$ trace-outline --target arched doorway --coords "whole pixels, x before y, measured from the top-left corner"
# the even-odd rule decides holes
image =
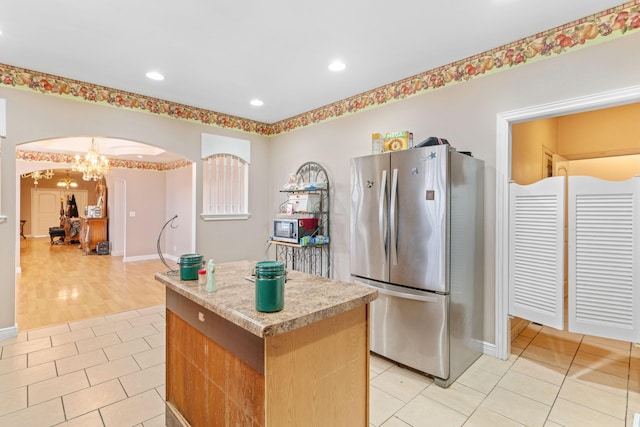
[[[181,157],[170,152],[163,155],[164,163],[155,158],[144,158],[146,144],[118,139],[117,144],[121,154],[105,154],[116,161],[106,179],[108,185],[109,241],[111,249],[110,258],[118,258],[116,276],[120,282],[128,280],[126,270],[132,270],[132,265],[158,259],[155,242],[160,227],[165,221],[166,213],[178,205],[193,206],[193,164]],[[53,148],[49,140],[19,144],[16,148],[16,174],[19,181],[32,181],[28,178],[20,180],[20,174],[41,169],[53,169],[56,175],[48,187],[55,187],[56,182],[72,165],[67,161],[70,154],[76,154],[65,143],[64,138],[58,138],[60,145]],[[165,236],[169,243],[162,246],[169,251],[164,255],[171,259],[177,253],[192,252],[195,238],[189,231],[193,230],[194,215],[181,213],[181,232]],[[78,268],[85,268],[85,277],[92,277],[98,274],[110,274],[114,271],[96,270],[80,259],[84,254],[74,248],[61,256],[76,258]],[[18,184],[16,206],[20,217],[27,217],[21,211],[25,190]],[[174,181],[182,182],[186,190],[168,196],[166,188],[174,188]],[[79,287],[74,291],[66,290],[51,294],[77,298]],[[20,252],[25,239],[19,240],[16,250],[17,266],[21,267]],[[26,298],[16,289],[16,302],[17,318],[21,318],[19,298]],[[33,236],[28,234],[29,238],[38,238],[45,247],[49,245],[49,236]],[[101,140],[100,151],[107,153],[113,148],[106,145],[108,138]],[[109,290],[107,283],[111,277],[103,276],[101,294]],[[47,249],[38,256],[46,256],[57,252]],[[66,274],[71,277],[70,273],[57,271],[52,268],[51,274]],[[67,319],[52,317],[54,324]],[[71,173],[73,178],[82,184],[82,178]],[[147,273],[148,278],[153,282],[153,273]],[[75,264],[71,263],[66,268],[75,268]],[[111,300],[116,299],[106,295],[104,299]],[[44,182],[40,181],[38,186],[42,189]],[[160,266],[154,271],[160,271],[165,268]],[[173,185],[167,186],[166,181],[171,181]],[[23,274],[20,280],[30,276]],[[20,327],[30,329],[28,324]],[[95,191],[91,185],[90,192]],[[155,146],[150,148],[159,151]]]

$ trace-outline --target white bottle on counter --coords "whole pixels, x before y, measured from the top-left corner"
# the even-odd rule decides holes
[[[207,279],[206,288],[205,288],[207,292],[214,292],[218,289],[216,289],[215,269],[215,265],[213,259],[209,259],[207,265]]]

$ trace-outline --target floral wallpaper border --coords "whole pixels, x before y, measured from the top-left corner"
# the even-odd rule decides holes
[[[480,77],[487,74],[504,70],[618,37],[640,28],[640,0],[635,0],[581,19],[474,56],[395,82],[275,123],[269,124],[123,91],[7,65],[0,64],[0,85],[36,91],[45,94],[55,95],[172,117],[178,119],[198,122],[203,124],[267,136],[272,136],[401,100],[434,90]]]
[[[192,162],[188,160],[183,160],[167,163],[145,162],[129,160],[125,160],[109,159],[110,166],[114,168],[121,168],[151,171],[166,171],[173,170],[192,165]],[[31,162],[43,162],[72,164],[75,156],[67,154],[21,150],[16,150],[16,159]]]

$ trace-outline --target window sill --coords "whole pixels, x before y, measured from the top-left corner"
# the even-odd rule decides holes
[[[241,220],[245,220],[249,219],[251,215],[250,213],[242,214],[204,214],[204,213],[199,216],[205,221],[214,221]]]

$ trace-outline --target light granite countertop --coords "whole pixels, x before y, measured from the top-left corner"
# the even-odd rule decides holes
[[[348,283],[290,270],[286,270],[288,279],[285,285],[284,308],[280,312],[266,313],[257,311],[255,307],[255,283],[246,278],[251,276],[256,262],[248,261],[216,264],[215,271],[217,291],[210,293],[205,291],[203,286],[199,286],[197,280],[189,281],[181,281],[178,274],[156,273],[155,279],[164,284],[170,289],[257,336],[262,337],[272,336],[287,332],[347,311],[377,299],[377,291],[364,285]]]

